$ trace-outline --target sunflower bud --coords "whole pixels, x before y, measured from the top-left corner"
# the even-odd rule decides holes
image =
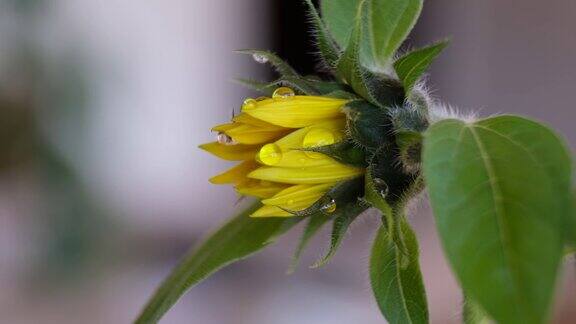
[[[241,113],[233,119],[231,123],[220,125],[212,129],[218,133],[216,142],[200,145],[203,149],[223,159],[242,162],[231,169],[210,179],[213,184],[233,184],[238,194],[259,197],[264,206],[253,213],[252,217],[283,217],[296,215],[321,201],[329,199],[316,209],[328,213],[335,212],[336,202],[325,195],[340,183],[362,176],[364,172],[363,168],[344,163],[317,148],[338,146],[346,140],[346,117],[342,109],[348,100],[319,96],[305,96],[297,95],[289,88],[281,87],[276,90],[271,98],[248,99],[243,103]]]

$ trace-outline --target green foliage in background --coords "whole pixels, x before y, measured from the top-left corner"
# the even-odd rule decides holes
[[[423,0],[322,0],[319,13],[310,0],[304,0],[316,37],[320,58],[331,71],[328,79],[301,75],[269,51],[241,50],[272,65],[280,76],[272,82],[239,80],[267,95],[280,85],[291,87],[304,95],[316,95],[351,99],[343,108],[347,119],[347,139],[341,144],[314,149],[344,163],[365,168],[366,176],[361,181],[345,183],[331,190],[330,195],[338,199],[338,209],[331,217],[320,212],[316,204],[292,219],[249,219],[247,211],[228,222],[185,258],[162,285],[144,309],[136,323],[155,323],[191,287],[222,267],[262,249],[301,220],[308,219],[289,271],[294,271],[300,255],[311,238],[324,226],[331,222],[333,231],[327,255],[313,266],[321,266],[334,256],[352,222],[368,208],[376,209],[382,216],[374,240],[369,266],[370,279],[377,305],[388,323],[429,323],[429,313],[420,269],[417,237],[406,217],[406,205],[426,188],[428,193],[445,253],[466,297],[462,320],[466,323],[547,323],[564,249],[576,243],[576,220],[572,187],[572,165],[570,153],[558,135],[540,123],[518,116],[499,116],[477,120],[463,119],[456,115],[444,118],[438,104],[423,90],[423,76],[433,61],[449,44],[445,40],[401,55],[398,50],[416,23],[423,6]]]

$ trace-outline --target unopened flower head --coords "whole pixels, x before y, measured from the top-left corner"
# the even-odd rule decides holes
[[[317,96],[305,96],[295,95],[291,88],[281,87],[276,90],[271,98],[248,99],[243,103],[241,113],[233,118],[232,122],[214,127],[213,131],[218,132],[217,141],[201,145],[203,149],[223,159],[241,162],[229,170],[210,179],[213,184],[230,184],[235,186],[236,191],[242,195],[252,196],[261,199],[263,206],[252,214],[253,217],[282,217],[293,216],[293,212],[305,210],[321,198],[339,182],[363,175],[364,169],[345,165],[321,153],[310,151],[311,148],[336,144],[344,139],[346,122],[342,107],[348,100]],[[332,212],[335,206],[329,206],[325,211]]]

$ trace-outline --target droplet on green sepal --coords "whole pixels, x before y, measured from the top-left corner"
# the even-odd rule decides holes
[[[253,52],[252,57],[257,63],[264,64],[268,62],[269,60],[269,59],[266,55],[258,53],[254,53]]]
[[[295,92],[290,88],[286,87],[280,87],[273,92],[272,98],[275,99],[283,99],[281,100],[289,99],[295,96]]]
[[[330,214],[335,212],[337,208],[337,205],[335,200],[333,199],[331,199],[327,204],[321,207],[321,210],[325,212]]]
[[[387,197],[389,192],[389,188],[385,181],[379,178],[374,178],[373,181],[374,185],[376,190],[382,198],[386,198]]]

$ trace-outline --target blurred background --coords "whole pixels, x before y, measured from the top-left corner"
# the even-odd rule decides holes
[[[272,48],[304,73],[311,73],[317,63],[301,3],[293,0],[146,0],[0,0],[0,323],[129,323],[183,253],[233,212],[237,198],[231,188],[208,185],[207,179],[228,165],[198,150],[196,145],[213,140],[209,127],[227,120],[251,92],[231,82],[234,77],[271,78],[269,69],[231,51],[241,48]],[[576,2],[560,0],[456,1],[426,1],[424,13],[409,42],[414,47],[451,35],[452,44],[434,65],[430,79],[435,96],[465,111],[475,111],[483,116],[500,112],[518,113],[545,121],[565,136],[571,148],[575,148],[576,37]],[[322,233],[309,248],[298,271],[289,277],[285,274],[299,231],[294,231],[271,248],[256,257],[227,268],[189,292],[161,323],[234,324],[383,323],[369,288],[367,269],[369,245],[377,224],[375,215],[368,215],[357,222],[332,264],[320,270],[306,268],[323,252],[330,233]],[[423,200],[415,205],[411,217],[421,241],[421,262],[428,294],[432,323],[458,323],[460,316],[460,292],[444,260],[427,203]],[[576,286],[573,260],[566,261],[554,309],[554,323],[574,323],[576,316]]]

